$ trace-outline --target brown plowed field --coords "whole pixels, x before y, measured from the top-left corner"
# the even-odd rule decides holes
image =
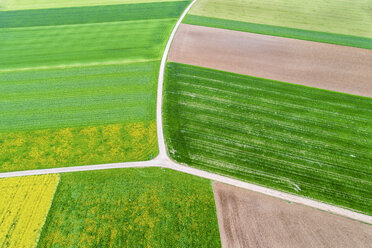
[[[277,247],[299,247],[303,248],[308,247],[335,247],[339,248],[346,247],[372,247],[372,226],[298,204],[291,203],[275,198],[258,193],[219,183],[213,183],[213,189],[215,197],[222,245],[224,247]]]
[[[300,40],[241,32],[186,24],[181,24],[172,45],[169,57],[170,61],[206,67],[259,77],[299,84],[364,96],[372,97],[372,50],[341,46]]]

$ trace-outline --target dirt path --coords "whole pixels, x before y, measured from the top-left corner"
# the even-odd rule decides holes
[[[267,196],[254,192],[219,183],[213,183],[213,189],[215,197],[222,244],[223,247],[321,247],[372,247],[372,226],[317,210],[312,208],[297,204],[288,202]]]
[[[159,156],[152,160],[148,161],[132,162],[108,164],[67,167],[22,171],[0,173],[0,179],[3,178],[23,176],[37,175],[86,171],[111,169],[126,168],[134,168],[157,167],[167,168],[181,172],[215,181],[245,189],[281,199],[305,205],[314,208],[329,212],[367,223],[372,224],[372,216],[359,213],[339,207],[331,205],[307,198],[286,193],[272,189],[234,179],[194,168],[175,163],[167,155],[163,156],[160,153]]]
[[[181,24],[174,41],[169,57],[170,61],[229,71],[242,74],[299,84],[364,96],[372,97],[372,50],[349,47],[278,37],[206,27],[185,24]]]
[[[166,146],[164,136],[163,129],[162,114],[163,92],[164,79],[165,67],[167,62],[168,56],[172,43],[177,32],[180,26],[182,21],[191,8],[197,0],[193,0],[188,6],[182,14],[176,24],[168,40],[167,44],[163,53],[159,71],[158,83],[157,96],[157,110],[156,108],[157,114],[156,118],[157,120],[157,132],[159,151],[159,157],[162,161],[162,159],[166,160],[170,160],[167,154]]]

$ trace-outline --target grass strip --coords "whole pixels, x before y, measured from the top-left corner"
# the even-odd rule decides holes
[[[0,7],[2,7],[6,10],[11,10],[34,9],[49,9],[53,8],[74,7],[89,6],[123,4],[139,3],[160,2],[167,2],[173,0],[108,0],[104,1],[96,0],[78,0],[80,1],[72,0],[56,0],[52,2],[48,0],[7,0],[0,3]]]
[[[290,38],[312,41],[332,44],[355,47],[368,49],[372,49],[372,39],[370,38],[339,34],[300,29],[253,23],[238,21],[223,19],[208,17],[192,15],[187,15],[183,22],[183,23],[224,29],[254,33],[268,35]]]
[[[133,4],[111,5],[77,7],[75,7],[48,9],[34,9],[28,10],[6,11],[0,12],[0,28],[32,27],[37,26],[46,26],[63,25],[96,23],[113,22],[152,19],[157,19],[178,18],[188,3],[188,1],[176,1],[174,2],[163,2],[145,3]]]

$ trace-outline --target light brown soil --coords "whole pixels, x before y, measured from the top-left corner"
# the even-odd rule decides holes
[[[372,97],[372,50],[349,47],[278,37],[206,27],[185,24],[181,24],[172,45],[169,57],[170,61],[206,67],[259,77],[282,81],[364,96]]]
[[[221,237],[222,247],[242,247],[246,248],[251,247],[312,247],[316,248],[325,247],[335,247],[339,248],[346,247],[372,247],[372,226],[355,221],[339,216],[324,212],[301,205],[292,203],[258,193],[228,185],[217,183],[213,183],[213,189],[216,202],[218,219]]]

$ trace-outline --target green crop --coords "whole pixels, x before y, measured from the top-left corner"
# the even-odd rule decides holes
[[[52,1],[48,0],[3,0],[0,6],[1,7],[6,10],[11,10],[34,9],[41,9],[48,8],[46,9],[55,8],[75,7],[86,6],[98,6],[105,5],[122,4],[139,3],[160,2],[164,2],[175,1],[173,0],[107,0],[103,1],[99,0],[56,0]],[[183,0],[178,0],[181,1]]]
[[[219,28],[246,32],[262,34],[282,37],[306,40],[340,45],[349,46],[368,49],[372,49],[372,39],[370,38],[324,32],[300,29],[270,25],[230,20],[223,19],[210,17],[199,16],[193,15],[187,15],[183,22],[189,24],[196,25]]]
[[[304,0],[232,0],[228,1],[224,0],[198,0],[189,13],[192,15],[210,17],[259,24],[271,25],[290,28],[323,32],[363,37],[372,38],[372,17],[371,12],[372,8],[372,4],[370,0],[332,0],[328,1],[322,0],[314,0],[310,1]]]
[[[0,69],[6,70],[34,67],[47,67],[61,65],[99,63],[122,61],[136,61],[160,59],[169,35],[176,19],[160,19],[158,20],[146,20],[89,24],[49,26],[25,28],[8,28],[0,29],[0,52],[1,56],[0,65]]]
[[[214,247],[220,247],[219,233],[214,200],[211,184],[208,180],[170,170],[158,168],[147,168],[143,169],[128,169],[85,172],[62,174],[51,208],[42,232],[38,246],[43,247]]]
[[[181,13],[188,3],[188,1],[177,1],[173,2],[162,2],[114,5],[91,6],[63,8],[47,9],[36,9],[26,10],[8,11],[0,12],[0,28],[28,27],[41,26],[70,25],[73,24],[86,24],[97,23],[118,22],[140,20],[149,20],[173,18],[178,18],[179,14]]]
[[[180,64],[170,63],[167,67],[167,79],[165,87],[164,120],[168,147],[171,157],[181,163],[289,192],[355,209],[368,214],[372,214],[372,102],[371,98],[362,97],[291,84]]]
[[[35,70],[0,73],[0,132],[11,131],[42,129],[118,123],[132,121],[146,121],[155,120],[156,96],[157,76],[159,65],[159,61],[113,65],[80,67],[75,68]]]

